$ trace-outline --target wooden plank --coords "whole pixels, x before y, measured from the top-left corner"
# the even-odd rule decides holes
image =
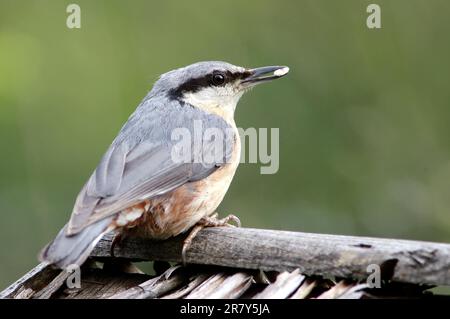
[[[61,271],[54,269],[46,263],[41,263],[27,273],[0,293],[0,299],[14,298],[21,299],[28,299],[32,297],[37,292],[46,287],[46,285],[52,281]]]
[[[188,284],[180,289],[174,292],[161,297],[161,299],[180,299],[186,296],[187,295],[201,284],[211,276],[208,274],[200,274],[191,278]]]
[[[85,269],[82,274],[81,288],[77,289],[78,288],[70,289],[68,288],[59,290],[52,298],[71,299],[106,299],[114,295],[136,286],[150,279],[150,276],[144,274],[116,272],[106,271],[102,269]]]
[[[286,272],[280,273],[277,277],[275,282],[267,286],[264,290],[253,297],[255,299],[285,299],[289,297],[293,292],[295,292],[302,283],[305,278],[297,269],[291,273]]]
[[[187,282],[188,278],[183,271],[185,270],[179,266],[174,266],[161,275],[151,279],[138,285],[109,297],[109,299],[149,299],[156,298],[171,291]]]
[[[248,269],[259,269],[267,271],[292,271],[299,268],[301,274],[310,275],[337,276],[343,278],[364,279],[373,272],[367,269],[371,265],[380,266],[383,278],[401,282],[441,285],[450,285],[450,245],[446,244],[416,241],[306,233],[242,228],[221,227],[219,228],[206,228],[199,232],[187,251],[186,258],[187,263],[205,264]],[[152,260],[181,261],[181,251],[184,235],[165,241],[156,241],[141,239],[128,239],[116,247],[114,256],[137,260]],[[98,244],[92,255],[96,257],[110,257],[110,248],[112,235],[107,235]]]
[[[247,273],[242,272],[238,272],[226,278],[218,288],[206,297],[208,299],[236,299],[240,297],[249,289],[251,285],[254,281],[253,276]]]
[[[317,297],[317,299],[336,299],[342,296],[343,295],[356,285],[357,284],[347,282],[343,280],[338,283]]]
[[[185,297],[183,298],[188,299],[205,299],[209,297],[214,291],[220,287],[227,277],[227,275],[223,271],[212,276],[206,280]]]
[[[302,283],[298,289],[290,298],[291,299],[305,299],[310,295],[314,288],[318,286],[318,281],[310,278],[306,278]]]
[[[33,298],[36,299],[50,299],[65,283],[70,274],[70,272],[66,271],[61,271],[47,286],[34,294]]]
[[[361,299],[364,295],[364,289],[368,288],[367,287],[367,284],[359,284],[357,285],[356,285],[351,288],[338,297],[338,299]]]

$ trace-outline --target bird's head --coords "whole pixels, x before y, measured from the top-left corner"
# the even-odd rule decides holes
[[[272,66],[250,69],[237,66],[224,62],[209,61],[207,62],[201,62],[171,71],[162,75],[155,85],[153,90],[155,94],[166,94],[168,98],[177,100],[205,110],[205,111],[221,115],[227,119],[232,119],[237,104],[241,96],[248,90],[258,84],[264,82],[279,78],[288,73],[289,68],[285,66]]]

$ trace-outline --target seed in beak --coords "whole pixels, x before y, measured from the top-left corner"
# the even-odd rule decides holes
[[[279,69],[275,71],[274,70],[274,75],[277,76],[282,76],[288,73],[289,71],[289,67],[286,67]]]

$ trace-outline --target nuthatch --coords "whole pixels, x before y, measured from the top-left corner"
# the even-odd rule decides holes
[[[72,264],[81,265],[104,234],[114,230],[118,235],[147,237],[155,239],[165,239],[187,231],[195,226],[185,242],[183,257],[187,246],[200,227],[222,226],[233,220],[239,224],[239,220],[233,214],[219,221],[215,212],[226,193],[240,161],[240,141],[234,118],[234,112],[239,99],[246,91],[259,83],[282,77],[289,71],[288,67],[273,66],[251,69],[236,66],[223,62],[200,62],[162,74],[151,90],[125,124],[78,195],[69,221],[52,241],[41,252],[40,259],[63,269]],[[181,128],[193,133],[195,121],[200,121],[204,129],[214,129],[224,133],[221,141],[205,134],[201,139],[201,148],[196,150],[204,153],[216,149],[216,145],[226,145],[222,157],[215,156],[213,161],[205,161],[202,156],[190,155],[189,160],[179,161],[173,157],[178,152],[177,143],[173,138],[174,130]]]

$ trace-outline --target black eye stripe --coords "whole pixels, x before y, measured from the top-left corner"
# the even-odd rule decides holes
[[[250,74],[247,72],[234,72],[216,70],[202,77],[189,79],[185,83],[181,84],[178,88],[170,90],[167,94],[172,98],[177,99],[181,97],[183,93],[190,92],[194,93],[197,92],[203,88],[213,85],[212,80],[212,76],[217,73],[223,74],[225,77],[225,82],[220,85],[225,85],[228,83],[233,82],[238,79],[243,78]]]
[[[249,75],[249,72],[234,72],[226,71],[225,74],[226,78],[226,82],[228,83],[230,82],[234,82],[235,80],[243,78]]]

